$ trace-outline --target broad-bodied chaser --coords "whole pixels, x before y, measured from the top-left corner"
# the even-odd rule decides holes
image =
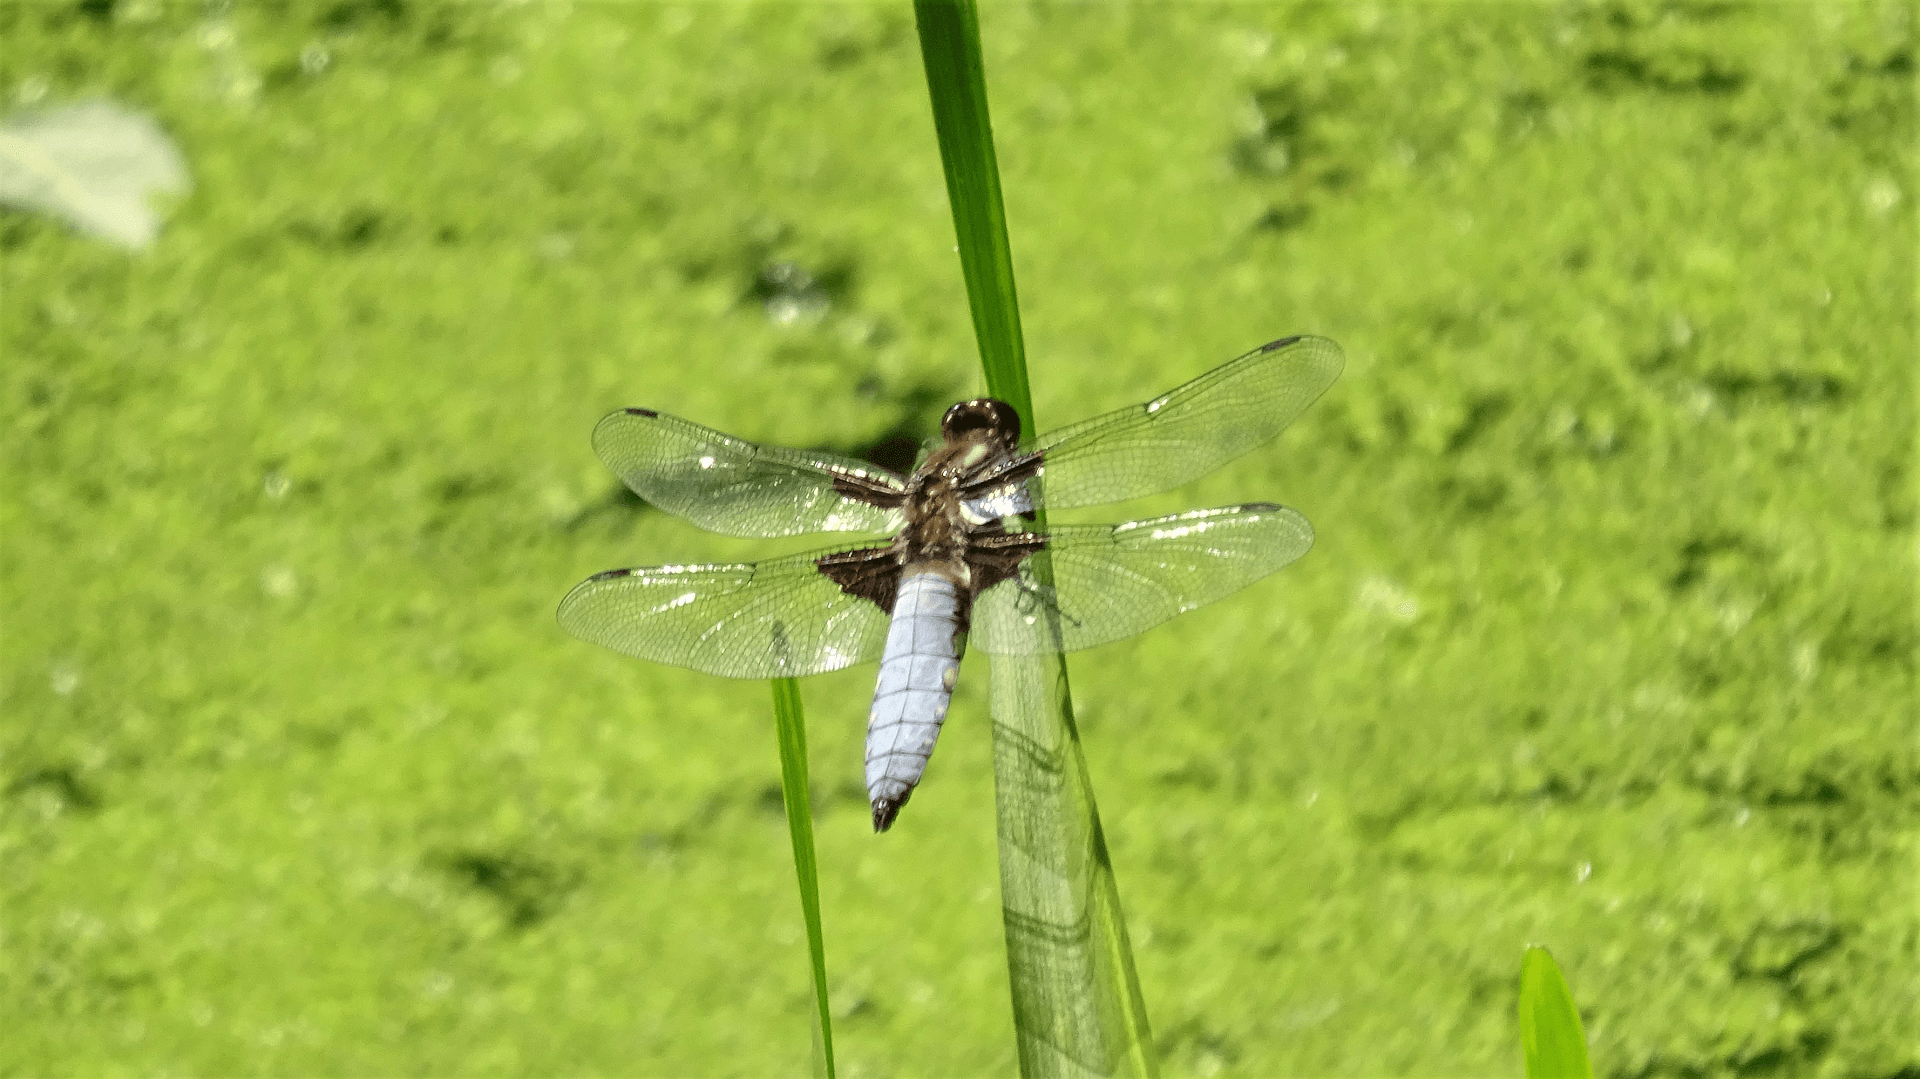
[[[957,403],[942,418],[942,441],[909,476],[841,455],[754,444],[650,409],[628,408],[602,419],[592,435],[597,455],[640,497],[703,528],[735,537],[778,537],[813,532],[892,533],[891,541],[847,545],[751,564],[666,565],[599,572],[573,589],[559,605],[559,622],[572,634],[629,655],[724,676],[757,679],[814,674],[881,660],[866,744],[866,779],[876,831],[886,831],[919,782],[940,731],[969,638],[991,655],[1085,649],[1128,637],[1239,590],[1302,556],[1312,544],[1312,528],[1298,512],[1272,503],[1250,503],[1116,525],[1028,529],[1037,506],[1060,509],[1129,500],[1178,487],[1274,438],[1331,385],[1343,367],[1342,351],[1330,339],[1299,335],[1265,344],[1160,397],[1021,442],[1016,410],[990,397]],[[1045,550],[1052,573],[1036,572],[1033,554]]]

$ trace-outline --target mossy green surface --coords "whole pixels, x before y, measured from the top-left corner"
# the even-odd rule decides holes
[[[1147,398],[1271,337],[1318,331],[1347,346],[1348,374],[1281,442],[1178,494],[1076,520],[1269,498],[1300,507],[1318,527],[1317,549],[1277,578],[1134,640],[1073,659],[1076,701],[1157,1038],[1170,1074],[1519,1075],[1515,977],[1526,944],[1551,946],[1582,1008],[1598,1075],[1901,1075],[1920,1069],[1915,574],[1914,12],[1907,3],[1792,5],[988,6],[981,19],[1038,415],[1048,426]],[[656,406],[752,439],[853,451],[931,429],[941,407],[977,388],[970,328],[909,12],[900,6],[352,3],[207,6],[121,2],[0,6],[0,93],[49,101],[104,94],[153,112],[182,145],[197,183],[152,250],[134,257],[33,216],[0,216],[4,326],[0,682],[0,1070],[10,1074],[803,1074],[811,997],[766,688],[631,661],[566,638],[552,608],[575,580],[615,565],[763,556],[802,545],[722,540],[625,500],[587,446],[593,421],[618,405]],[[870,667],[805,682],[836,1047],[846,1076],[1006,1074],[1014,1062],[997,895],[984,657],[972,658],[928,780],[890,834],[872,836],[859,776]]]

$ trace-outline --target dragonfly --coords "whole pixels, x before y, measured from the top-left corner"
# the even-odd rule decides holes
[[[1039,512],[1125,501],[1177,488],[1272,440],[1328,389],[1343,368],[1342,350],[1330,339],[1305,334],[1269,342],[1159,397],[1023,440],[1017,410],[993,397],[958,402],[943,415],[940,439],[908,476],[845,455],[751,443],[652,409],[627,407],[600,420],[591,437],[597,456],[639,497],[706,530],[735,537],[775,538],[816,532],[891,535],[755,563],[665,565],[604,571],[575,586],[560,603],[558,621],[572,635],[631,656],[727,677],[761,679],[810,675],[880,660],[866,743],[865,774],[875,832],[887,831],[921,780],[949,708],[962,656],[970,641],[991,655],[1029,655],[1087,649],[1129,637],[1233,593],[1303,556],[1313,543],[1313,528],[1300,512],[1274,503],[1253,502],[1118,524],[1034,527]]]

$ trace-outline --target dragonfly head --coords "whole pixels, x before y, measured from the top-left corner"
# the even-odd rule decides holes
[[[943,435],[949,444],[968,439],[980,439],[1010,448],[1018,443],[1021,429],[1020,419],[1015,409],[1005,402],[991,398],[981,398],[956,403],[944,415],[941,426]]]

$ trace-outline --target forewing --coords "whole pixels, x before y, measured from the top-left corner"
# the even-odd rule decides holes
[[[710,531],[741,537],[774,537],[821,531],[879,533],[897,531],[903,522],[899,509],[862,500],[899,503],[900,479],[881,467],[838,455],[754,444],[676,417],[643,409],[628,409],[609,415],[594,428],[593,443],[597,455],[629,488],[649,502]]]
[[[879,658],[886,634],[888,617],[872,602],[846,593],[817,567],[814,559],[843,550],[838,548],[750,564],[717,564],[649,567],[608,571],[589,578],[570,591],[559,607],[559,622],[570,634],[628,655],[718,675],[742,678],[771,678],[816,674]]]
[[[1052,650],[1075,651],[1126,638],[1237,591],[1301,557],[1312,546],[1312,527],[1300,513],[1271,503],[1197,511],[1115,526],[1076,526],[1051,529],[1046,549],[1052,568],[1053,586],[1044,586],[1036,576],[1037,556],[1022,563],[1016,577],[983,592],[972,613],[972,638],[990,654],[1027,654]]]
[[[1332,340],[1315,336],[1299,336],[1269,343],[1151,401],[1065,427],[1040,437],[1028,448],[1045,452],[1041,478],[1044,507],[1063,508],[1121,501],[1172,489],[1198,478],[1277,436],[1332,384],[1344,366],[1341,350]]]

